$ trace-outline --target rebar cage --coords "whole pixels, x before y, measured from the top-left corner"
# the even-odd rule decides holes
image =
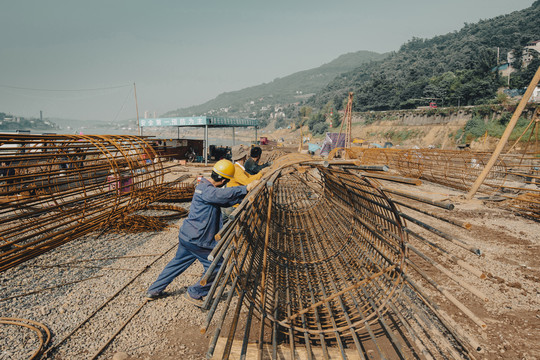
[[[84,234],[104,227],[128,209],[132,211],[144,207],[154,200],[163,181],[164,170],[162,164],[154,159],[156,155],[153,149],[143,138],[132,136],[31,135],[1,134],[0,139],[0,162],[2,166],[2,175],[0,179],[0,219],[2,223],[0,230],[0,272]]]
[[[352,332],[362,331],[367,323],[376,321],[402,283],[407,236],[403,231],[401,221],[394,206],[371,181],[341,170],[320,166],[295,166],[295,172],[288,172],[284,168],[271,186],[262,187],[249,208],[238,219],[234,242],[237,271],[241,278],[239,289],[246,294],[247,303],[255,305],[259,315],[288,329],[292,329],[296,339],[308,342],[323,342],[352,339]]]

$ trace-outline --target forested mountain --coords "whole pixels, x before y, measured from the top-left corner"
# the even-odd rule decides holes
[[[352,70],[362,64],[382,59],[387,55],[368,51],[357,51],[359,52],[345,54],[332,61],[317,68],[298,72],[282,78],[277,78],[271,82],[231,92],[224,93],[213,99],[203,104],[168,112],[163,116],[183,116],[200,115],[210,112],[215,115],[222,115],[231,114],[255,117],[262,107],[279,104],[291,104],[299,101],[319,91],[339,74]],[[222,110],[226,108],[226,113]]]
[[[506,54],[513,50],[515,54],[521,54],[523,47],[529,42],[540,40],[540,0],[536,0],[529,8],[473,24],[466,24],[461,30],[429,39],[412,38],[397,51],[381,61],[368,63],[339,76],[309,100],[308,104],[318,109],[328,105],[341,109],[349,91],[354,92],[353,110],[358,111],[413,108],[418,105],[426,105],[431,97],[444,105],[470,105],[490,102],[495,98],[497,89],[506,84],[507,78],[501,79],[497,71],[492,71],[497,65],[497,50],[501,54],[499,64],[506,62]],[[520,55],[511,66],[520,70],[511,75],[511,87],[526,87],[540,64],[539,56],[535,52],[535,60],[526,68],[522,67]]]

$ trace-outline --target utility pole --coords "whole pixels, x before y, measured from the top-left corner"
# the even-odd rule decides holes
[[[138,135],[140,136],[142,135],[140,125],[139,118],[138,105],[136,89],[136,85],[134,81],[134,93],[135,99],[136,111],[137,123],[138,131]]]

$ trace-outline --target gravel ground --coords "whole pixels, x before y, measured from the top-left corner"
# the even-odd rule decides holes
[[[0,274],[0,299],[16,296],[12,299],[0,301],[0,316],[33,320],[45,324],[53,334],[52,345],[56,344],[83,321],[96,309],[133,279],[134,281],[67,341],[62,344],[50,357],[58,359],[90,359],[115,331],[145,300],[146,290],[176,251],[178,229],[182,220],[174,222],[167,230],[157,233],[121,234],[95,234],[78,239],[15,268]],[[186,287],[197,281],[202,273],[202,266],[197,262],[167,288],[168,297],[146,303],[140,311],[107,349],[100,358],[107,359],[118,351],[134,356],[151,356],[154,352],[165,351],[171,346],[163,340],[161,332],[174,321],[182,320],[185,324],[198,329],[205,319],[204,312],[181,300]],[[36,335],[26,328],[0,325],[0,359],[26,359],[38,347]],[[18,295],[79,280],[85,281],[48,290],[25,296]],[[184,347],[185,359],[200,359],[202,354],[189,354],[190,349]],[[117,259],[91,261],[113,257]],[[157,259],[148,269],[145,268]]]

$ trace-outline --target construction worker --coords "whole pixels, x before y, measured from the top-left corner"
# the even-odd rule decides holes
[[[242,145],[232,148],[232,160],[234,161],[235,171],[233,179],[227,184],[227,187],[232,187],[241,185],[245,186],[261,178],[265,172],[259,171],[256,175],[252,175],[247,172],[244,165],[248,156],[249,152],[248,148]]]
[[[261,157],[262,151],[261,147],[256,146],[252,147],[250,153],[250,157],[246,160],[244,165],[245,171],[251,175],[255,175],[257,174],[263,169],[271,165],[270,161],[259,166],[259,161]]]
[[[239,186],[250,186],[255,187],[264,173],[264,171],[260,172],[256,175],[251,175],[245,171],[244,164],[246,160],[249,150],[242,145],[233,147],[231,153],[231,157],[234,162],[234,176],[231,180],[227,185],[228,189],[230,186],[231,188]],[[235,208],[231,206],[222,208],[222,213],[223,221],[226,222],[229,216]]]
[[[178,276],[182,274],[196,259],[202,263],[205,273],[211,263],[207,258],[217,243],[214,238],[222,226],[220,207],[229,207],[240,202],[252,187],[240,186],[229,188],[223,187],[235,177],[235,166],[228,160],[220,160],[214,166],[209,179],[202,178],[200,183],[196,186],[191,204],[188,218],[183,222],[178,235],[179,245],[175,256],[166,266],[155,281],[149,288],[146,295],[148,299],[155,299],[163,296],[165,288]],[[212,285],[212,280],[202,287],[200,281],[189,287],[185,294],[185,299],[198,307],[202,306],[204,296],[206,296]],[[218,265],[214,274],[220,269]]]

